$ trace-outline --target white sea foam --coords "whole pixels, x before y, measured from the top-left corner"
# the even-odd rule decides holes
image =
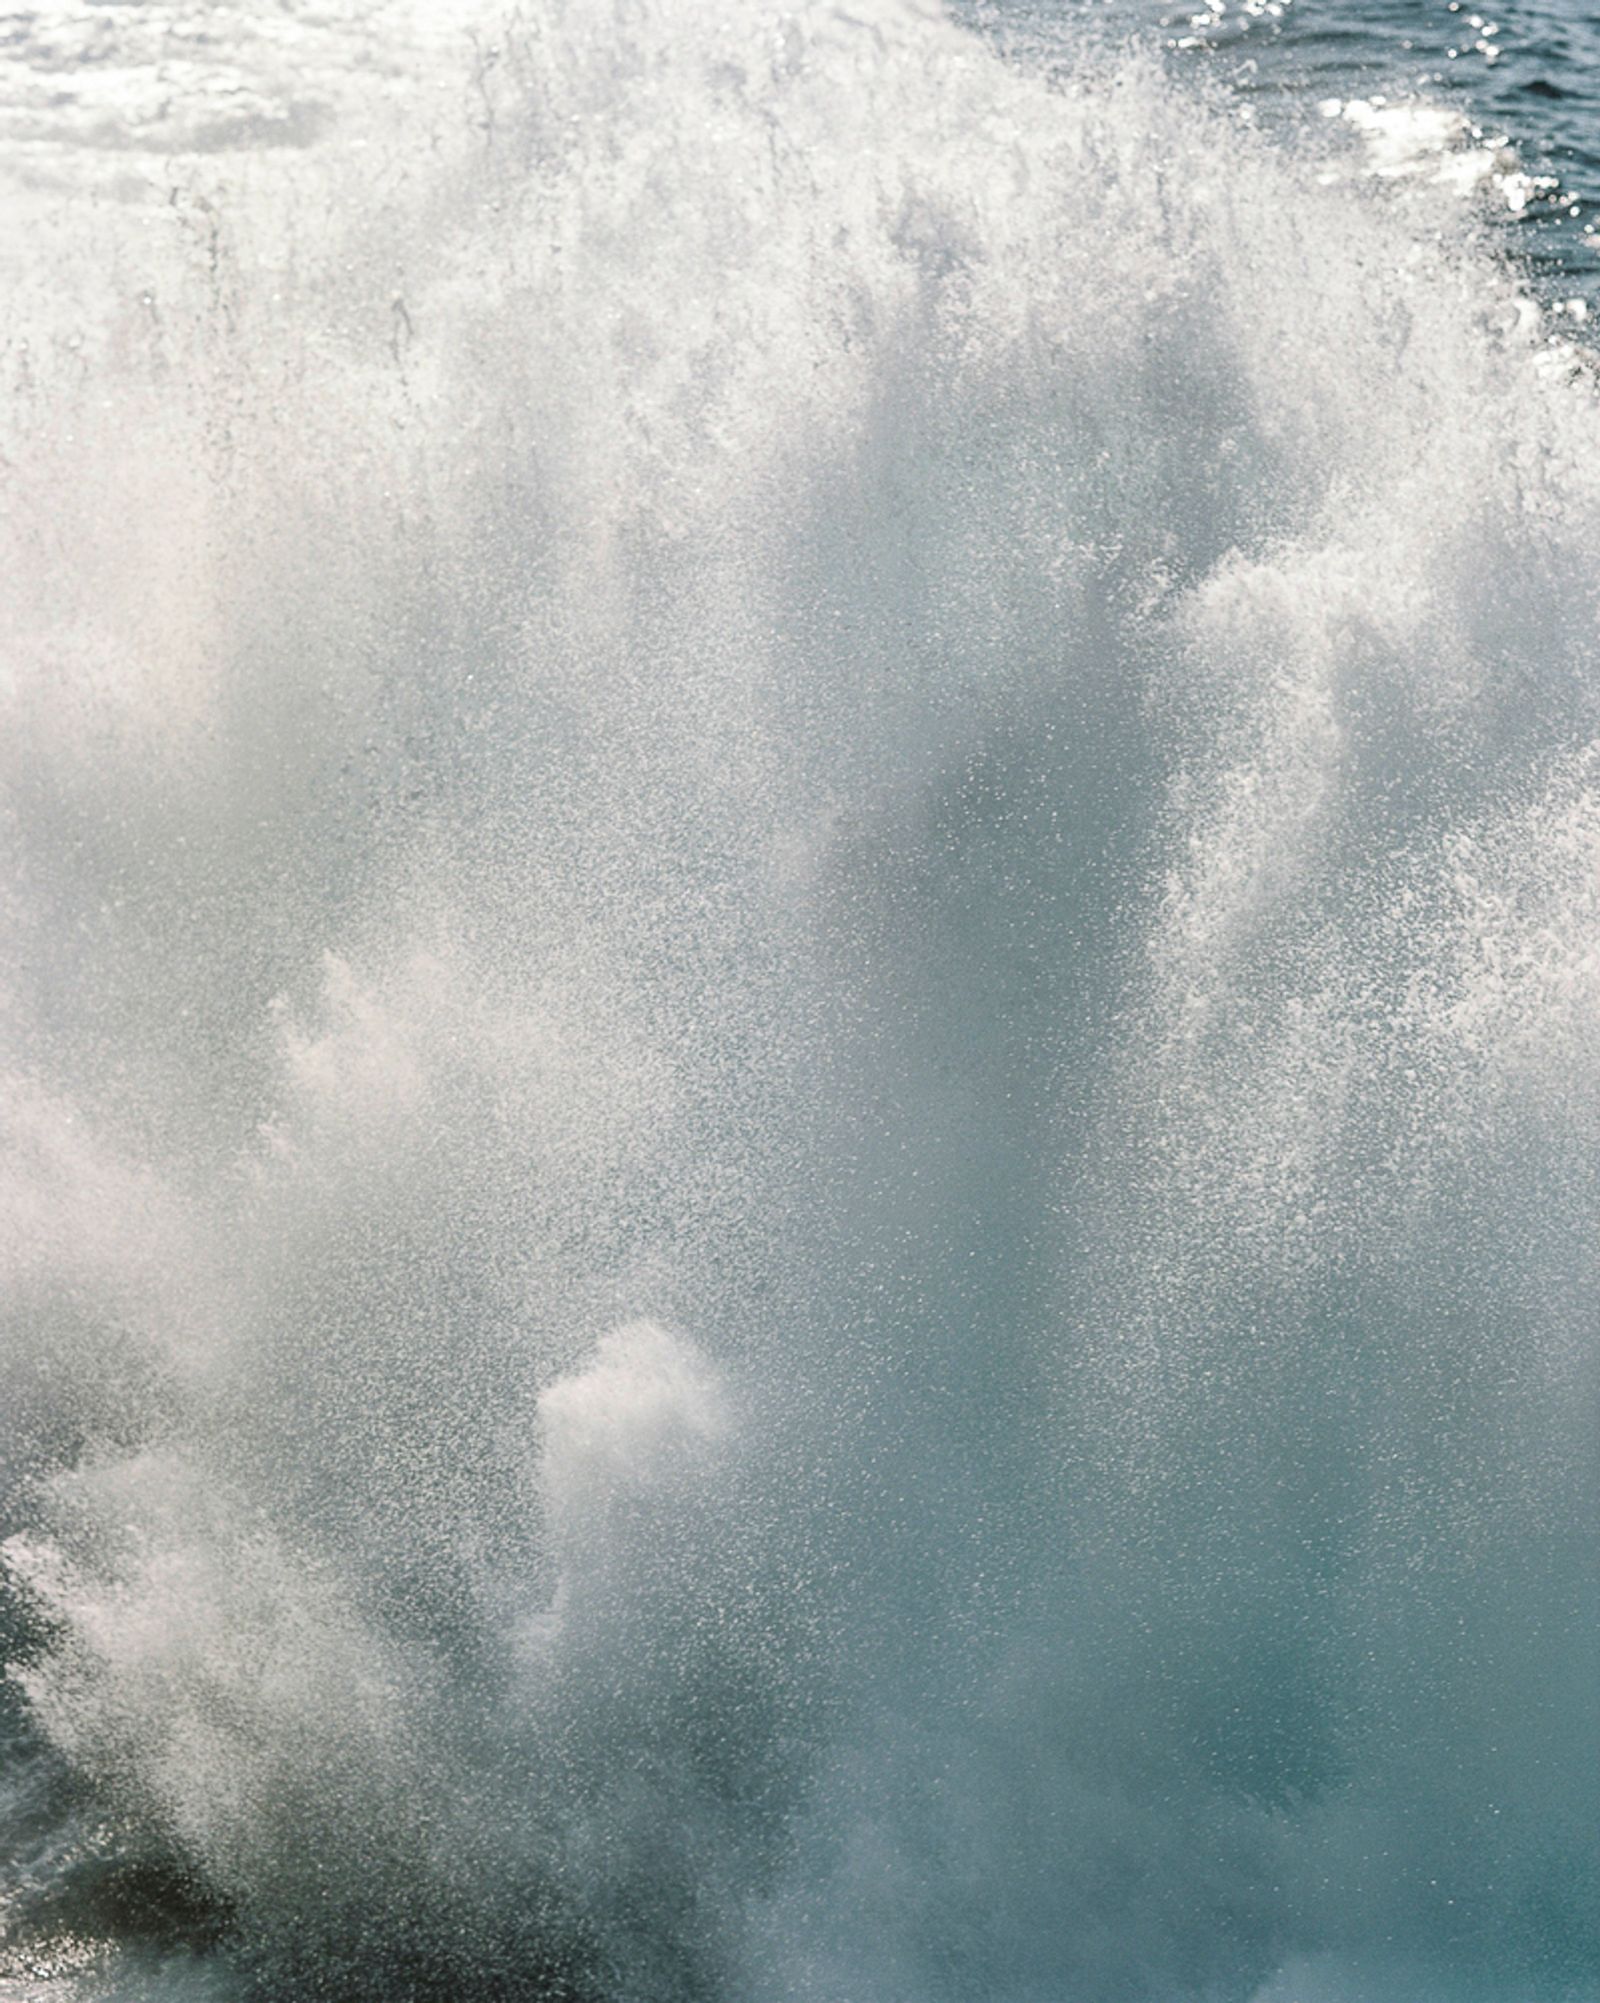
[[[5,980],[5,1496],[15,1739],[51,1840],[10,1884],[6,1983],[87,1941],[83,1994],[943,2003],[1589,1999],[1596,1994],[1590,1707],[1597,1127],[1594,760],[1600,405],[1506,273],[1440,221],[1246,132],[1135,52],[1032,73],[924,5],[565,0],[536,16],[434,22],[426,71],[397,27],[382,91],[335,90],[304,145],[155,145],[137,106],[120,152],[13,192],[45,248],[20,264],[6,377]]]

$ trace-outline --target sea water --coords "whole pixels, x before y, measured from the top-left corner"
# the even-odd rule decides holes
[[[1594,356],[1597,28],[1576,4],[938,5],[922,0],[545,0],[539,5],[49,3],[5,13],[0,51],[0,782],[3,1634],[0,1995],[9,2003],[1592,2003],[1600,1996],[1596,1314],[1600,1221],[1600,410]]]

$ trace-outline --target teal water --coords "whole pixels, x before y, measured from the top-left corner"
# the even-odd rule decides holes
[[[1594,2003],[1600,1999],[1596,1251],[1600,1244],[1600,434],[1586,260],[1593,27],[1524,5],[1441,58],[1442,9],[1070,10],[941,10],[918,0],[576,0],[494,8],[47,7],[6,17],[0,51],[3,967],[0,971],[1,2000],[5,2003]]]
[[[1239,110],[1281,130],[1329,114],[1365,141],[1379,177],[1434,176],[1482,186],[1484,212],[1497,223],[1547,299],[1578,298],[1594,313],[1600,302],[1600,17],[1574,0],[1515,0],[1507,7],[1478,6],[1471,0],[1102,0],[971,0],[968,16],[1007,43],[1041,49],[1092,34],[1112,41],[1145,36],[1172,57],[1177,73],[1192,72],[1236,92]]]

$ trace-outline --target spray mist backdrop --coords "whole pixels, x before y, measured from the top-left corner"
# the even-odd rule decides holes
[[[81,82],[8,104],[0,427],[4,1404],[0,1997],[421,2003],[1591,2003],[1600,1996],[1596,1320],[1600,1220],[1600,406],[1588,350],[1540,308],[1458,188],[1360,177],[1314,133],[1260,133],[1204,69],[1064,32],[1032,53],[919,0],[550,0],[520,9],[221,10],[141,70],[146,9],[48,10]]]

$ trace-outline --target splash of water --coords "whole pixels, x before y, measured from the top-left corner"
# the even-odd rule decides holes
[[[1130,56],[1030,73],[913,0],[766,11],[724,0],[567,0],[470,47],[459,89],[371,113],[361,135],[177,180],[161,209],[66,208],[71,296],[30,301],[41,334],[9,360],[6,729],[5,1248],[13,1973],[48,1962],[91,1995],[1075,2002],[1595,1998],[1595,1344],[1600,411],[1580,361],[1531,327],[1511,281],[1418,203],[1364,199]]]

